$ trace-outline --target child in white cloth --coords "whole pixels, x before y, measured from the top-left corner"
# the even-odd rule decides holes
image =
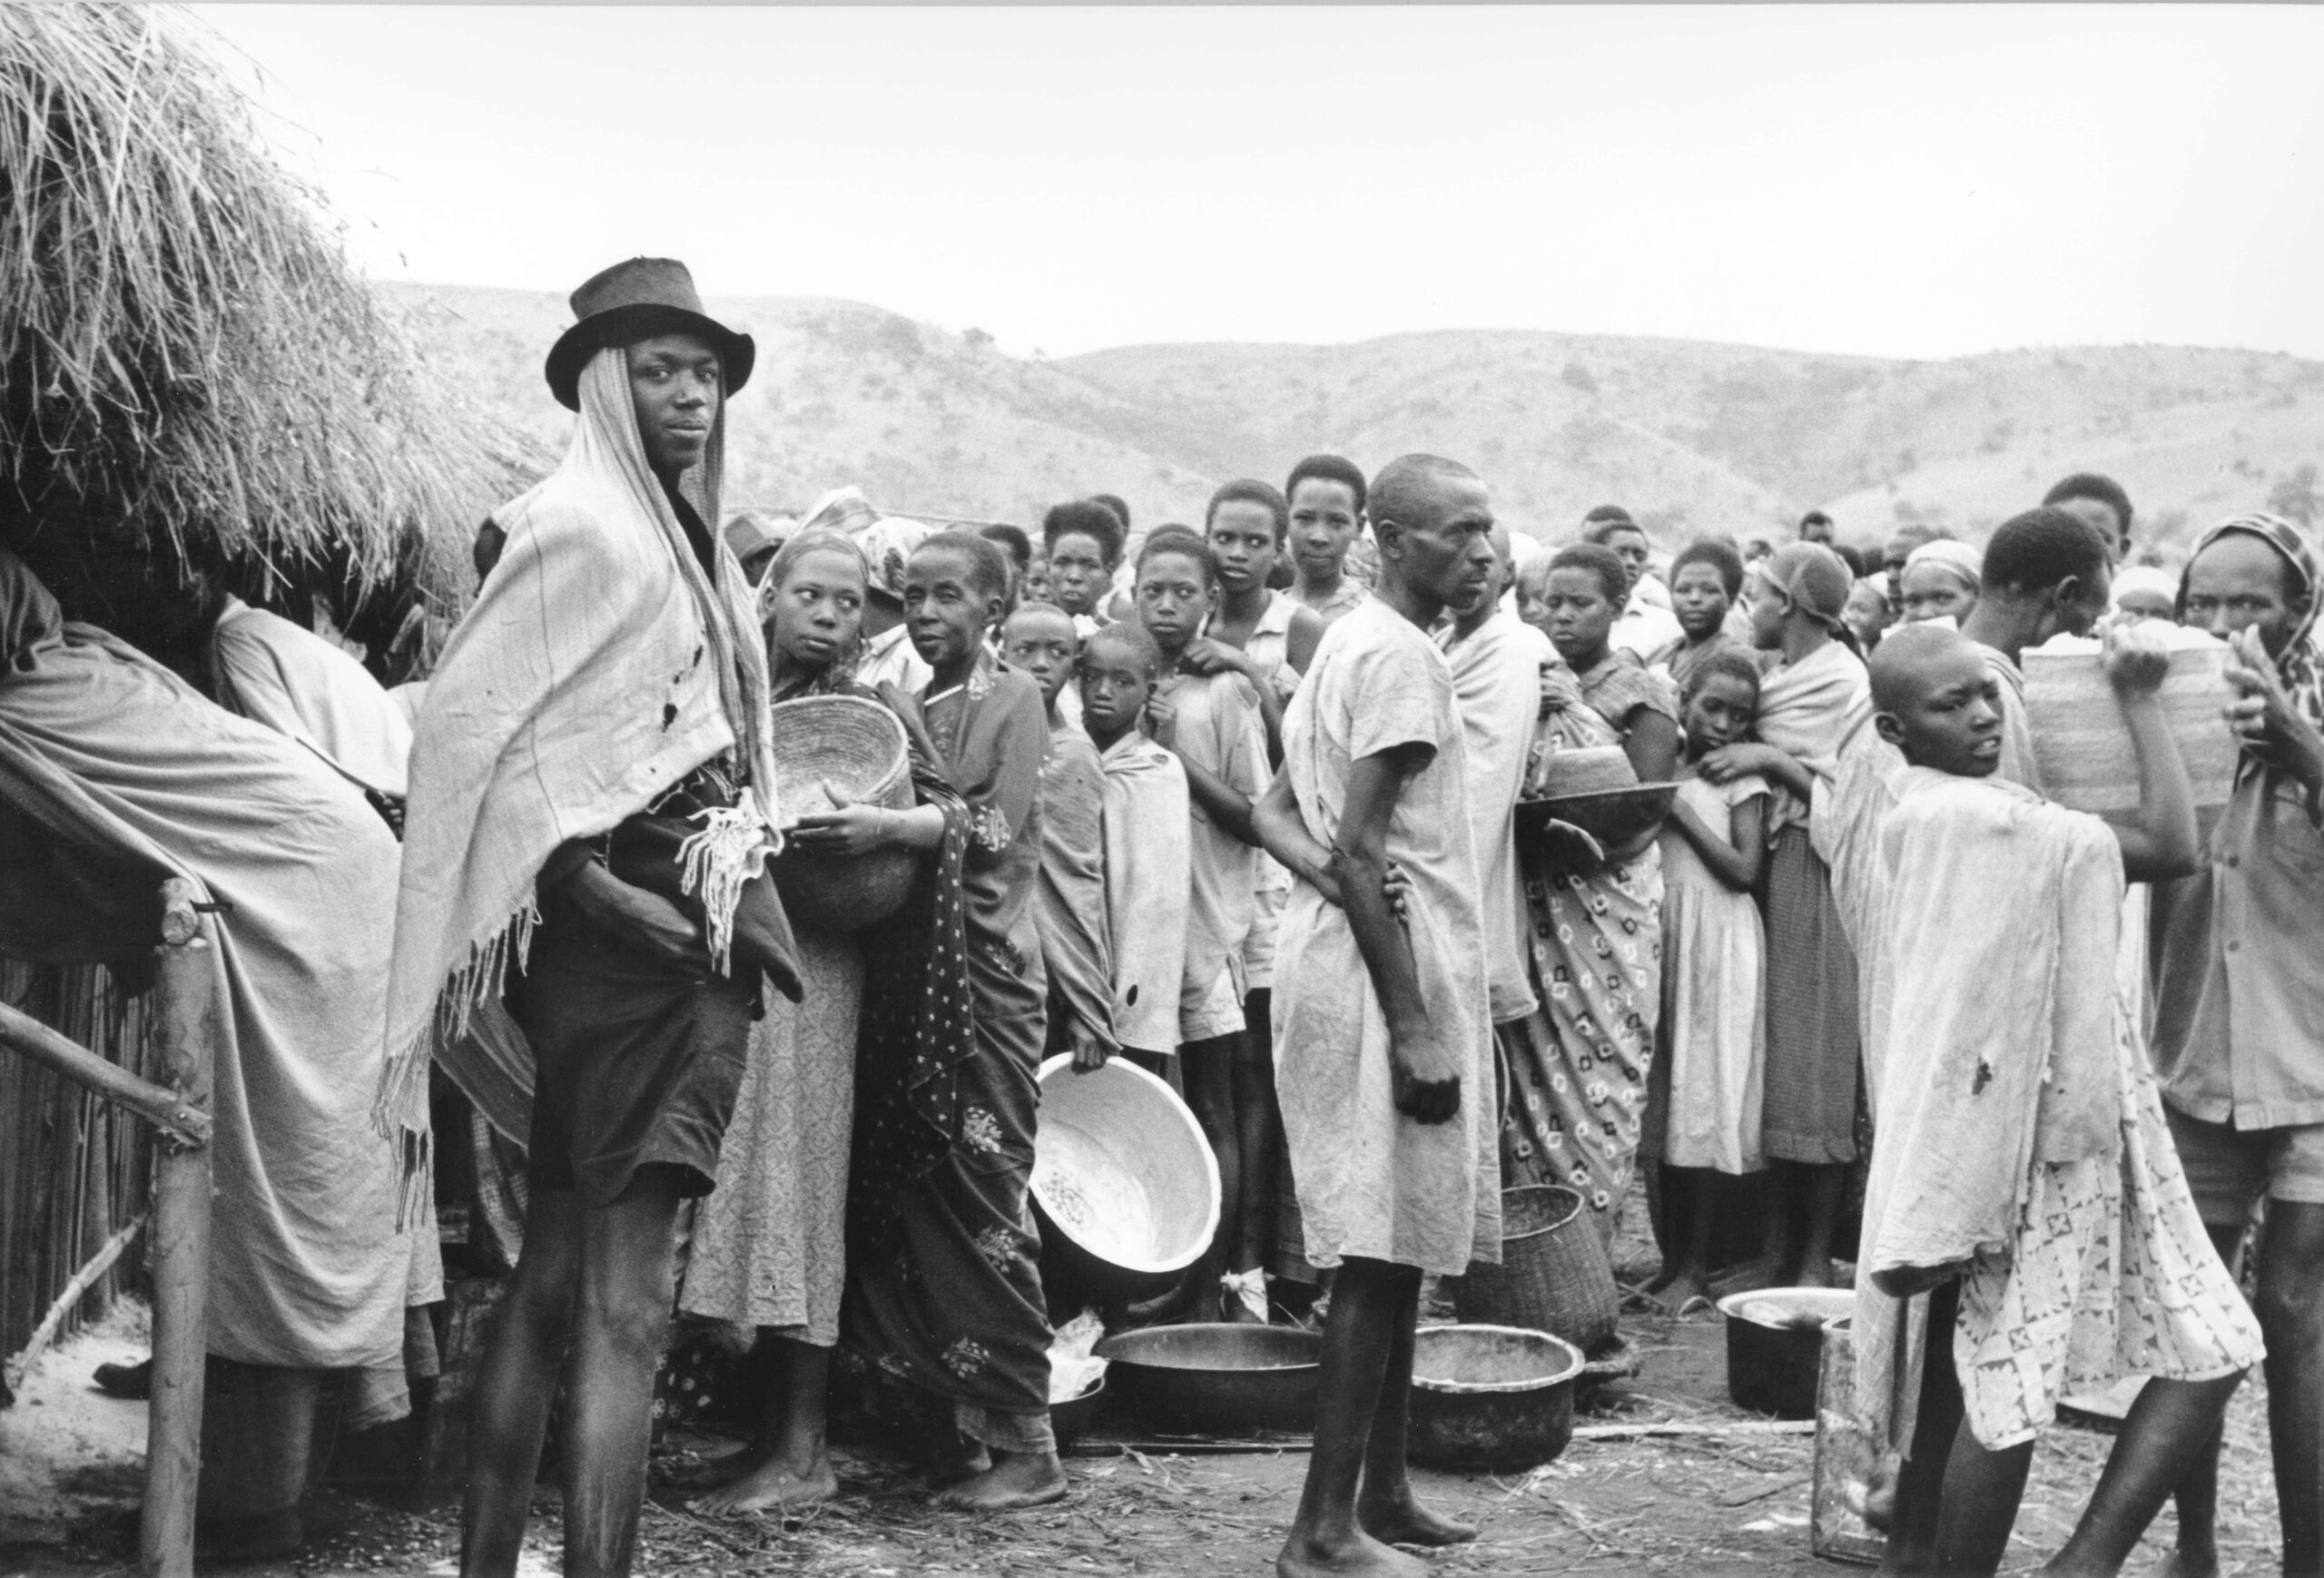
[[[1662,1235],[1666,1266],[1647,1291],[1681,1315],[1708,1301],[1708,1261],[1718,1177],[1760,1170],[1764,1060],[1764,936],[1753,892],[1765,863],[1769,784],[1758,774],[1744,774],[1714,785],[1695,769],[1703,755],[1747,735],[1757,705],[1760,669],[1740,648],[1713,654],[1691,670],[1681,705],[1686,762],[1672,810],[1660,835],[1663,866],[1661,1010],[1647,1125],[1662,1163]]]
[[[1993,1573],[2002,1558],[2022,1495],[2034,1439],[2066,1386],[2104,1386],[2126,1373],[2149,1375],[2073,1537],[2044,1572],[2112,1574],[2214,1431],[2240,1374],[2262,1355],[2259,1327],[2207,1237],[2186,1183],[2113,967],[2123,882],[2179,875],[2198,852],[2189,780],[2156,696],[2169,657],[2151,632],[2110,631],[2103,659],[2137,750],[2142,799],[2135,824],[2120,829],[1996,777],[2002,735],[1997,678],[1974,644],[1950,630],[1916,626],[1891,634],[1873,664],[1877,730],[1908,762],[1879,837],[1886,887],[1872,910],[1870,1059],[1877,1132],[1857,1267],[1858,1405],[1891,1444],[1910,1440],[1890,1532],[1888,1571]],[[1925,1293],[1927,1341],[1915,1343],[1912,1302]]]

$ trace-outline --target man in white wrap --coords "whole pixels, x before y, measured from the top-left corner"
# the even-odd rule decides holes
[[[787,933],[763,869],[775,840],[764,656],[751,589],[716,535],[724,397],[749,376],[753,342],[705,316],[683,264],[641,258],[604,271],[574,293],[576,323],[549,353],[551,391],[581,418],[565,463],[537,488],[495,513],[507,547],[445,653],[422,704],[412,760],[379,1120],[424,1150],[426,1061],[504,981],[537,1061],[528,1159],[533,1185],[522,1252],[484,1364],[472,1429],[461,1569],[470,1578],[515,1573],[549,1407],[566,1369],[565,1572],[622,1575],[630,1570],[645,1484],[655,1366],[674,1297],[674,1229],[682,1199],[712,1188],[763,973],[795,1001],[799,991]]]
[[[1450,668],[1424,632],[1447,606],[1470,607],[1490,586],[1495,562],[1485,487],[1465,468],[1436,457],[1409,456],[1388,465],[1369,489],[1381,568],[1374,596],[1332,625],[1286,716],[1283,769],[1256,814],[1263,843],[1295,876],[1279,932],[1275,1022],[1278,1088],[1310,1262],[1339,1267],[1326,1325],[1318,1424],[1303,1498],[1276,1568],[1285,1578],[1318,1574],[1418,1575],[1426,1565],[1393,1544],[1448,1545],[1476,1534],[1419,1504],[1406,1475],[1405,1445],[1418,1294],[1423,1273],[1458,1274],[1500,1256],[1497,1127],[1477,868],[1469,820],[1464,744]],[[1400,920],[1386,886],[1392,865],[1408,884]]]

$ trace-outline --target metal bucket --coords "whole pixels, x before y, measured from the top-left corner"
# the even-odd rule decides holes
[[[1221,1189],[1216,1159],[1191,1110],[1158,1079],[1118,1057],[1089,1073],[1073,1073],[1069,1055],[1044,1061],[1038,1073],[1042,1104],[1029,1192],[1042,1237],[1044,1285],[1054,1301],[1065,1288],[1099,1298],[1146,1298],[1171,1286],[1208,1248],[1218,1226]],[[1058,1308],[1076,1307],[1068,1298]]]
[[[1786,1419],[1807,1420],[1816,1417],[1826,1320],[1853,1313],[1854,1295],[1845,1288],[1777,1288],[1734,1294],[1720,1300],[1718,1307],[1725,1317],[1729,1397],[1740,1407]]]
[[[1578,1192],[1560,1185],[1538,1185],[1505,1189],[1502,1194],[1502,1264],[1474,1264],[1460,1280],[1455,1298],[1462,1324],[1507,1327],[1548,1332],[1578,1347],[1585,1356],[1598,1352],[1614,1338],[1620,1299],[1606,1250]]]
[[[1551,1461],[1566,1448],[1572,1432],[1574,1383],[1583,1366],[1582,1355],[1570,1342],[1536,1330],[1492,1327],[1453,1326],[1424,1328],[1416,1334],[1410,1409],[1409,1454],[1414,1462],[1453,1470],[1517,1472]]]

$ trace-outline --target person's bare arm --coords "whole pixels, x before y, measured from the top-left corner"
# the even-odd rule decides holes
[[[1666,783],[1675,776],[1679,749],[1679,736],[1677,723],[1661,714],[1644,707],[1633,710],[1622,746],[1640,784]]]
[[[1722,746],[1702,757],[1699,769],[1702,776],[1713,784],[1723,784],[1738,777],[1756,774],[1780,784],[1804,801],[1812,795],[1815,777],[1802,763],[1777,747],[1753,741]]]
[[[1285,639],[1285,660],[1288,666],[1302,676],[1307,672],[1326,627],[1326,622],[1312,609],[1300,606],[1294,610]]]
[[[1446,1122],[1460,1111],[1462,1070],[1447,1044],[1430,1037],[1411,940],[1388,898],[1387,833],[1398,801],[1412,777],[1425,765],[1433,753],[1415,743],[1363,757],[1351,764],[1345,803],[1332,849],[1342,902],[1388,1024],[1394,1105],[1398,1110],[1423,1123]]]
[[[1338,875],[1334,866],[1332,850],[1310,835],[1299,810],[1287,771],[1279,771],[1254,807],[1252,819],[1259,845],[1294,874],[1320,891],[1332,903],[1340,903]]]
[[[1764,800],[1757,796],[1730,809],[1728,838],[1720,838],[1682,801],[1673,802],[1670,821],[1696,850],[1706,866],[1726,885],[1738,891],[1748,891],[1757,883],[1764,856],[1765,842]]]
[[[2141,796],[2134,825],[2115,828],[2128,882],[2166,881],[2189,874],[2199,868],[2201,858],[2191,781],[2160,703],[2159,689],[2169,669],[2169,653],[2159,637],[2136,626],[2116,626],[2107,631],[2102,654],[2102,666],[2122,707],[2138,760]]]
[[[696,965],[704,962],[702,932],[682,910],[662,896],[623,882],[592,853],[586,843],[576,842],[560,847],[545,868],[539,887],[544,897],[552,892],[571,903],[593,924],[645,953],[676,964]]]
[[[803,815],[789,836],[799,847],[842,856],[856,856],[886,849],[934,850],[941,844],[945,828],[944,811],[935,804],[892,809],[862,804],[845,790],[826,781],[822,786],[834,809]]]

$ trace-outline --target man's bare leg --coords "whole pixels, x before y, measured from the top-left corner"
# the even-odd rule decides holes
[[[1279,1126],[1272,1068],[1271,989],[1260,988],[1247,996],[1246,1034],[1236,1051],[1235,1089],[1236,1118],[1241,1162],[1239,1221],[1226,1265],[1230,1271],[1264,1270],[1271,1243],[1276,1204],[1275,1188]],[[1229,1307],[1227,1319],[1248,1319],[1245,1313]]]
[[[1221,1205],[1218,1227],[1212,1242],[1191,1269],[1189,1279],[1194,1298],[1192,1315],[1196,1321],[1210,1322],[1228,1317],[1222,1301],[1222,1278],[1238,1235],[1243,1208],[1244,1179],[1236,1088],[1243,1036],[1240,1032],[1184,1044],[1178,1052],[1187,1103],[1212,1148],[1219,1175]]]
[[[679,1175],[675,1169],[647,1166],[612,1204],[581,1211],[581,1265],[564,1449],[565,1529],[564,1572],[567,1578],[626,1578],[634,1563],[636,1530],[646,1486],[655,1366],[675,1297],[674,1230],[681,1198]]]
[[[756,1355],[766,1364],[768,1386],[758,1429],[732,1481],[695,1500],[695,1510],[711,1514],[748,1513],[808,1505],[836,1494],[838,1484],[829,1455],[826,1428],[831,1350],[778,1335],[773,1328],[760,1328]]]
[[[1899,1471],[1881,1572],[1895,1578],[1934,1573],[1945,1468],[1952,1445],[1961,1430],[1965,1406],[1951,1357],[1959,1283],[1955,1279],[1931,1292],[1926,1327],[1926,1348],[1911,1450]]]
[[[2044,1573],[2073,1578],[2112,1578],[2121,1569],[2166,1498],[2218,1432],[2225,1408],[2242,1376],[2239,1374],[2201,1383],[2152,1378],[2141,1391],[2122,1424],[2093,1494],[2066,1546],[2041,1570]]]
[[[1978,1445],[1965,1417],[1955,1435],[1944,1475],[1934,1571],[1949,1578],[1991,1578],[2004,1558],[2022,1499],[2034,1450],[2031,1441],[1995,1453]],[[1940,1339],[1932,1329],[1932,1346]],[[1949,1329],[1943,1339],[1950,1346]]]
[[[510,1578],[517,1567],[551,1408],[568,1342],[580,1256],[579,1205],[574,1191],[535,1188],[530,1196],[522,1253],[502,1297],[480,1371],[470,1427],[464,1501],[461,1569],[463,1578]]]
[[[2260,1242],[2256,1310],[2265,1340],[2270,1429],[2283,1540],[2282,1572],[2290,1578],[2314,1578],[2324,1570],[2324,1205],[2270,1199]]]
[[[1443,1547],[1475,1539],[1478,1531],[1472,1526],[1436,1514],[1417,1502],[1410,1484],[1407,1457],[1410,1389],[1415,1347],[1419,1277],[1415,1274],[1406,1285],[1394,1321],[1377,1405],[1366,1451],[1357,1504],[1357,1521],[1364,1531],[1384,1543]]]
[[[1836,1285],[1832,1252],[1850,1169],[1845,1164],[1814,1166],[1801,1169],[1807,1174],[1798,1267],[1794,1274],[1795,1286],[1827,1287]]]
[[[2219,1459],[2224,1432],[2216,1430],[2195,1456],[2172,1493],[2176,1526],[2173,1552],[2155,1578],[2217,1578],[2220,1569],[2216,1535]],[[2230,1274],[2240,1279],[2244,1236],[2243,1223],[2205,1225],[2214,1248]]]
[[[1354,1574],[1365,1578],[1418,1578],[1427,1568],[1420,1560],[1391,1548],[1364,1532],[1358,1523],[1357,1497],[1400,1315],[1408,1327],[1417,1302],[1418,1270],[1374,1260],[1350,1258],[1338,1267],[1324,1329],[1317,1421],[1308,1470],[1295,1521],[1275,1565],[1280,1578],[1318,1578],[1329,1574]]]

